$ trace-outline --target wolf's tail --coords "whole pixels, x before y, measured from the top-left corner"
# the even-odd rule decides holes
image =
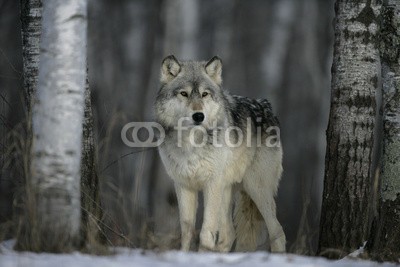
[[[235,251],[239,251],[243,252],[248,251],[255,251],[257,247],[258,240],[261,234],[262,230],[263,220],[262,216],[257,207],[248,194],[243,191],[237,193],[235,201],[234,212],[234,218],[233,220],[235,228],[236,234],[236,242]]]

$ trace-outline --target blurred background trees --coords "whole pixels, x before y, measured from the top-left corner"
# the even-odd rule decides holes
[[[133,149],[124,145],[120,137],[121,129],[127,122],[152,120],[152,107],[158,88],[158,81],[161,61],[164,56],[173,54],[180,59],[208,59],[216,54],[224,61],[224,87],[233,93],[270,100],[280,120],[284,152],[284,174],[278,194],[278,216],[287,235],[289,252],[313,253],[316,248],[320,210],[325,149],[325,132],[328,117],[330,88],[330,73],[333,37],[332,23],[333,15],[333,0],[255,0],[243,1],[221,0],[217,1],[181,0],[121,0],[117,1],[89,0],[88,21],[88,61],[98,159],[97,165],[100,181],[104,219],[108,242],[117,245],[124,245],[165,248],[178,246],[179,225],[175,195],[172,183],[165,173],[155,149]],[[13,199],[16,195],[23,175],[25,154],[23,132],[27,117],[22,79],[22,45],[19,1],[3,0],[0,4],[0,147],[1,154],[0,199],[0,233],[9,233]]]

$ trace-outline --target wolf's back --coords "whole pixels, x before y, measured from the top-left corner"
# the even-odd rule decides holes
[[[231,115],[235,126],[242,127],[247,123],[247,118],[250,118],[255,127],[261,126],[264,133],[268,127],[275,126],[279,126],[279,122],[277,118],[273,113],[271,105],[268,100],[264,99],[254,99],[242,96],[232,95],[233,101],[231,105]]]

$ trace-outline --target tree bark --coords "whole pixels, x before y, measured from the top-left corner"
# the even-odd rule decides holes
[[[22,44],[23,65],[25,98],[27,109],[29,111],[31,110],[32,98],[35,92],[38,78],[39,56],[39,50],[41,31],[42,7],[42,0],[21,0],[21,22]]]
[[[40,41],[42,30],[42,0],[20,0],[20,11],[22,46],[23,74],[23,85],[25,101],[25,105],[28,116],[27,120],[26,139],[27,140],[24,152],[24,155],[28,155],[31,151],[32,139],[32,128],[31,117],[33,101],[36,94],[36,90],[38,79],[40,51]],[[31,206],[33,202],[28,186],[29,174],[29,170],[31,162],[31,157],[27,156],[24,160],[22,182],[22,194],[17,194],[14,198],[15,203],[14,206],[14,216],[17,226],[17,241],[15,247],[18,250],[32,250],[34,237],[31,230],[33,225],[31,221],[33,219]]]
[[[381,162],[381,169],[380,178],[381,182],[379,200],[379,212],[377,221],[375,221],[371,239],[370,240],[372,244],[370,250],[374,258],[381,260],[390,260],[399,262],[400,256],[400,183],[399,175],[400,173],[400,29],[400,2],[397,0],[387,0],[383,2],[381,20],[380,47],[382,67],[383,123],[383,150]]]
[[[70,0],[45,0],[43,4],[43,11],[40,64],[37,91],[33,107],[32,123],[33,141],[31,153],[31,175],[28,182],[28,189],[33,196],[31,219],[32,227],[29,239],[30,243],[26,244],[28,250],[58,252],[71,250],[79,247],[80,241],[81,214],[80,185],[80,166],[82,143],[82,126],[84,111],[84,93],[86,73],[86,51],[87,5],[86,1]]]
[[[337,0],[336,4],[335,35],[334,56],[332,70],[332,77],[331,108],[327,133],[327,147],[323,197],[320,226],[319,253],[331,257],[340,257],[357,248],[366,241],[369,225],[369,213],[371,178],[371,164],[374,141],[373,136],[375,122],[376,108],[375,96],[378,82],[379,54],[377,46],[378,34],[378,26],[377,19],[381,7],[372,0],[351,1],[347,0]]]
[[[91,99],[91,95],[88,78],[86,78],[86,86],[84,96],[84,112],[83,125],[82,148],[82,156],[80,173],[81,177],[80,185],[81,189],[81,216],[82,246],[85,246],[89,249],[96,249],[98,244],[104,243],[104,239],[101,232],[101,225],[98,224],[102,219],[103,214],[99,194],[99,179],[96,165],[97,161],[94,137],[94,128]]]

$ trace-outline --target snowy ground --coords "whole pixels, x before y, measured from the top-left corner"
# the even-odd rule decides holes
[[[294,266],[320,267],[327,266],[371,267],[374,266],[396,266],[391,264],[380,264],[373,262],[357,260],[345,259],[338,261],[329,261],[323,258],[298,256],[289,254],[285,255],[270,254],[265,252],[220,254],[216,253],[186,253],[178,251],[173,251],[158,253],[150,251],[136,250],[131,250],[124,248],[117,249],[118,253],[112,256],[96,256],[79,253],[67,254],[59,254],[16,252],[12,250],[13,241],[7,241],[0,244],[0,267],[56,267],[85,267],[89,266],[104,267],[124,267],[133,266],[137,267],[144,266],[158,267],[167,266],[175,267],[186,266],[194,267],[201,266],[250,266],[254,267],[259,266],[277,266],[281,267]]]

